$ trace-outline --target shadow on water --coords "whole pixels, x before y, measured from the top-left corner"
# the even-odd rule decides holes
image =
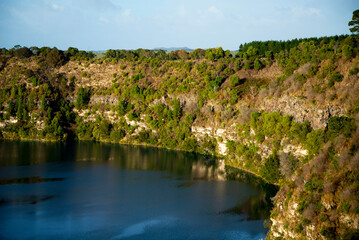
[[[275,196],[279,189],[279,187],[266,182],[262,179],[252,174],[245,171],[228,166],[225,166],[227,180],[238,181],[245,183],[251,186],[259,191],[259,195],[248,197],[235,206],[220,213],[223,214],[244,214],[247,216],[247,220],[269,219],[270,215],[270,212],[274,205],[271,199]]]
[[[64,178],[42,178],[39,176],[34,176],[32,177],[28,177],[9,179],[0,179],[0,185],[19,184],[32,184],[46,182],[62,181],[66,179]]]
[[[31,195],[27,196],[24,196],[20,198],[14,199],[4,198],[0,198],[0,207],[4,205],[17,205],[30,204],[34,205],[44,201],[50,200],[54,198],[56,196],[40,196]]]

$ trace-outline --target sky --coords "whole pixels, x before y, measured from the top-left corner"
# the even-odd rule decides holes
[[[65,50],[70,46],[85,50],[127,49],[170,47],[208,48],[221,46],[225,49],[237,50],[240,44],[251,41],[270,40],[287,40],[297,38],[316,37],[346,34],[350,34],[348,23],[352,17],[352,12],[359,8],[359,0],[188,0],[0,0],[0,48],[11,48],[16,45],[27,46],[47,46]]]

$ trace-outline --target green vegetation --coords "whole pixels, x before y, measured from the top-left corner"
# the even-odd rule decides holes
[[[53,48],[20,47],[0,50],[0,106],[1,138],[6,139],[63,141],[68,140],[86,140],[148,145],[214,155],[221,154],[225,145],[227,149],[226,163],[231,166],[244,169],[258,175],[268,182],[280,185],[281,191],[276,201],[282,201],[284,207],[290,207],[294,201],[299,204],[295,212],[303,216],[295,223],[286,223],[285,228],[301,234],[312,223],[319,226],[324,237],[351,236],[352,230],[347,228],[345,233],[336,229],[345,229],[340,224],[329,221],[333,214],[359,214],[357,194],[358,188],[358,121],[359,104],[357,79],[359,70],[358,64],[359,40],[356,35],[277,41],[253,42],[242,45],[234,56],[228,51],[221,48],[197,49],[191,52],[180,50],[170,52],[141,49],[133,50],[109,50],[99,59],[93,54],[70,47],[66,52]],[[275,106],[277,99],[285,99],[295,105],[309,110],[298,117],[294,108],[292,117],[274,110],[283,110]],[[309,109],[318,109],[317,115],[326,125],[318,129]],[[329,212],[322,203],[327,198],[334,204]],[[272,217],[285,217],[277,210],[273,210]],[[225,135],[215,134],[215,129],[226,129]]]
[[[358,34],[359,32],[359,9],[353,12],[352,20],[348,23],[348,26],[351,26],[350,31],[355,34]]]

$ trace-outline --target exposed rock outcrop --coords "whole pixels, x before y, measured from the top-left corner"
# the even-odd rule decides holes
[[[288,115],[292,116],[295,121],[300,122],[309,121],[313,129],[325,128],[327,123],[330,116],[339,116],[344,115],[348,111],[340,106],[329,103],[324,106],[320,106],[311,104],[297,97],[283,96],[279,98],[266,98],[261,102],[257,103],[257,108],[260,110],[270,112],[279,111],[283,115]]]

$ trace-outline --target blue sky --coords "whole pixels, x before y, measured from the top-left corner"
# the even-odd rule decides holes
[[[236,50],[241,43],[257,40],[286,40],[296,38],[328,36],[338,34],[349,34],[348,21],[350,21],[354,10],[359,8],[359,0],[207,0],[72,0],[0,0],[0,47],[10,48],[18,44],[22,46],[46,46],[66,49],[71,46],[86,50],[127,49],[169,47],[208,48],[221,46],[225,49]]]

